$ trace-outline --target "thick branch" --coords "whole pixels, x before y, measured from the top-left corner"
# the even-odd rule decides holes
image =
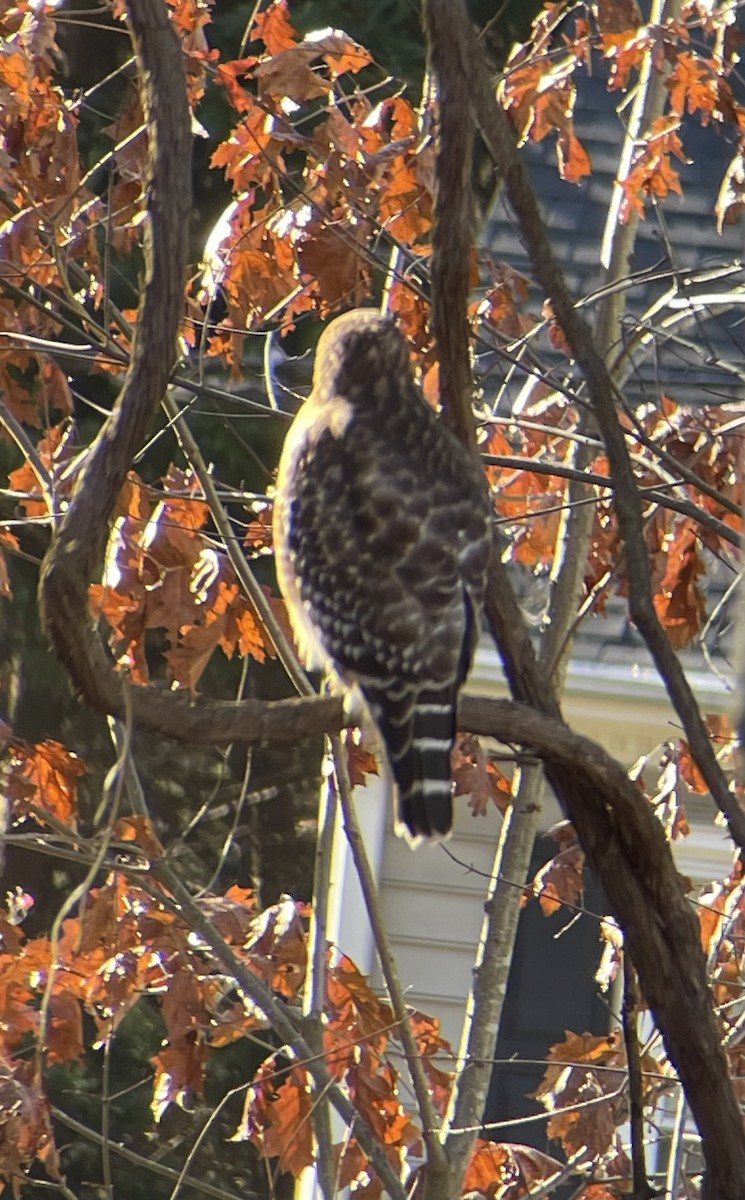
[[[384,1147],[348,1097],[326,1072],[322,1057],[316,1056],[298,1029],[293,1014],[284,1001],[275,997],[271,990],[237,955],[205,915],[180,881],[163,861],[151,863],[152,874],[172,895],[187,923],[200,934],[217,960],[222,964],[244,993],[266,1016],[274,1031],[292,1050],[313,1080],[317,1094],[326,1096],[346,1125],[350,1128],[390,1196],[397,1200],[404,1200],[404,1191],[397,1176],[389,1162]]]
[[[739,846],[745,849],[745,816],[730,793],[688,681],[679,660],[657,618],[653,602],[647,547],[644,535],[641,505],[624,435],[616,413],[616,391],[603,358],[597,350],[588,324],[579,316],[552,251],[538,205],[506,115],[496,103],[490,75],[461,0],[452,6],[459,12],[458,35],[464,44],[460,59],[469,63],[472,98],[477,121],[488,149],[502,177],[538,282],[545,290],[575,358],[586,379],[593,412],[605,444],[610,465],[619,530],[624,544],[629,585],[629,613],[645,640],[682,723],[694,757],[718,806],[727,818],[732,836]]]
[[[57,655],[70,672],[74,682],[94,706],[122,715],[122,684],[113,678],[111,665],[87,619],[87,586],[102,558],[109,520],[134,456],[143,443],[155,409],[163,396],[176,356],[178,326],[182,309],[191,191],[191,131],[181,47],[162,0],[129,0],[127,8],[138,64],[149,143],[150,169],[144,242],[145,276],[131,361],[117,405],[93,445],[71,503],[43,565],[40,586],[41,617]],[[169,702],[164,694],[159,703]]]
[[[451,30],[452,10],[448,0],[427,0],[424,9],[431,69],[436,79],[438,102],[438,130],[435,175],[435,220],[432,243],[432,326],[438,353],[440,398],[448,425],[465,445],[474,447],[475,441],[467,312],[470,280],[473,228],[473,206],[471,184],[474,126],[469,93],[467,62],[453,62],[462,47]]]
[[[735,1200],[745,1192],[745,1139],[710,998],[697,921],[681,890],[665,837],[640,796],[611,806],[607,790],[597,790],[585,773],[588,763],[547,761],[546,775],[574,824],[585,851],[622,926],[647,999],[664,1036],[669,1055],[679,1073],[698,1125],[708,1169],[705,1184],[706,1200]],[[465,50],[460,59],[469,62],[473,101],[484,138],[504,179],[538,278],[546,290],[586,377],[609,453],[627,553],[632,554],[634,587],[642,593],[641,610],[648,618],[651,599],[643,541],[639,503],[625,445],[614,414],[612,385],[586,325],[578,319],[552,256],[534,196],[518,156],[507,120],[494,101],[492,84],[461,0],[452,0]],[[560,720],[558,707],[538,671],[531,643],[501,562],[493,555],[487,611],[514,696],[547,715]],[[679,687],[680,668],[676,658],[668,676],[670,648],[651,611],[666,648],[653,635],[651,643],[672,695],[682,708],[689,735],[695,731],[699,751],[703,726],[685,680]],[[719,802],[730,806],[728,793],[703,729],[705,775]],[[638,620],[640,603],[637,597],[633,616]],[[630,510],[624,511],[631,492]]]
[[[745,1191],[745,1148],[740,1117],[708,990],[706,965],[701,948],[698,921],[684,895],[661,827],[618,763],[586,739],[579,739],[562,725],[556,703],[541,683],[531,645],[501,562],[494,555],[488,612],[513,691],[534,709],[523,725],[519,740],[529,744],[538,730],[547,778],[572,821],[591,864],[625,933],[627,949],[636,967],[646,1000],[664,1037],[670,1059],[678,1071],[698,1125],[707,1166],[705,1200],[736,1200]],[[485,733],[488,702],[480,701],[473,712],[464,700],[462,726]]]

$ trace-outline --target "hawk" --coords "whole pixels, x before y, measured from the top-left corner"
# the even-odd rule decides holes
[[[325,669],[346,692],[361,693],[383,743],[397,790],[397,830],[412,840],[445,837],[452,825],[451,749],[455,740],[457,695],[471,664],[477,638],[491,541],[491,509],[484,477],[475,459],[440,422],[415,383],[406,342],[391,320],[372,309],[359,309],[335,318],[318,342],[311,393],[296,416],[284,444],[277,476],[274,521],[277,574],[301,655],[309,669]]]

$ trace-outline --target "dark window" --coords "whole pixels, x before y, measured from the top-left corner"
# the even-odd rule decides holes
[[[607,999],[600,993],[594,979],[602,948],[596,916],[577,915],[565,907],[553,916],[544,917],[537,902],[532,900],[521,913],[496,1056],[484,1119],[486,1123],[516,1118],[545,1111],[529,1094],[537,1089],[545,1069],[539,1060],[544,1060],[551,1045],[564,1040],[564,1030],[601,1035],[610,1031],[610,1014]],[[489,1131],[492,1140],[528,1144],[561,1158],[558,1145],[547,1141],[545,1120]],[[586,871],[584,906],[593,914],[603,915],[608,911],[601,890]],[[556,842],[546,837],[536,840],[531,867],[531,876],[557,852]],[[501,1061],[515,1057],[515,1064]]]

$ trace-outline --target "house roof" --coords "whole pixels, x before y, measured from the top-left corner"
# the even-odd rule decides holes
[[[627,292],[627,315],[618,339],[629,336],[655,304],[659,306],[652,323],[656,329],[680,313],[683,297],[728,296],[721,305],[709,304],[674,330],[675,337],[655,336],[644,353],[635,355],[634,369],[624,383],[629,402],[658,401],[661,392],[684,404],[745,404],[745,273],[741,264],[745,225],[734,223],[717,232],[715,205],[722,180],[735,150],[728,130],[686,118],[683,141],[690,163],[677,163],[684,195],[671,194],[660,209],[648,203],[646,219],[639,224],[631,267],[633,281]],[[522,148],[555,252],[571,293],[579,300],[597,293],[602,283],[600,248],[624,134],[623,93],[607,91],[605,78],[595,76],[581,80],[575,112],[575,129],[591,158],[592,175],[577,186],[559,177],[553,137]],[[626,599],[616,595],[608,600],[605,615],[584,620],[579,629],[573,652],[573,672],[597,679],[618,695],[628,687],[641,690],[651,678],[662,689],[644,642],[629,620]],[[694,645],[680,656],[697,690],[719,695],[719,706],[726,705],[733,653],[732,623],[725,598],[735,576],[731,568],[708,556],[706,586],[708,613],[715,613],[705,647]],[[503,195],[499,197],[483,231],[483,247],[492,260],[507,263],[531,278],[530,262],[519,237],[515,220]],[[548,363],[558,381],[580,382],[574,365],[551,346],[545,329],[532,345],[542,364]],[[544,582],[527,569],[512,565],[513,581],[524,607],[533,612],[542,610]],[[519,402],[526,378],[516,371],[496,401],[503,413]],[[487,371],[483,393],[487,405],[496,399],[490,379],[504,375],[504,366],[487,354],[479,366]],[[531,281],[528,309],[540,314],[544,297]],[[592,322],[597,304],[591,300],[585,310]]]
[[[643,358],[636,356],[636,371],[626,383],[631,399],[667,392],[680,403],[730,403],[745,400],[745,385],[738,373],[745,365],[745,275],[739,262],[743,254],[743,224],[725,226],[721,234],[716,229],[715,204],[725,171],[735,152],[729,129],[711,124],[704,129],[695,118],[685,118],[683,144],[691,163],[676,162],[684,195],[671,193],[660,208],[648,203],[646,219],[640,224],[630,269],[636,281],[628,290],[628,316],[618,336],[627,338],[646,312],[678,282],[677,297],[655,314],[653,324],[659,330],[664,320],[679,314],[685,297],[730,296],[721,306],[712,302],[693,319],[689,319],[671,336],[658,336]],[[554,137],[526,145],[523,151],[558,260],[572,294],[579,300],[593,295],[601,286],[600,244],[624,135],[623,93],[609,92],[602,76],[581,79],[575,113],[575,131],[591,157],[592,174],[578,185],[562,181],[557,170]],[[484,229],[483,245],[491,256],[530,275],[530,267],[513,218],[503,196],[498,199]],[[561,368],[563,364],[544,337],[540,353]],[[540,313],[543,297],[535,288],[531,294],[533,311]],[[592,321],[597,306],[590,301],[586,313]],[[721,366],[728,361],[735,371]]]

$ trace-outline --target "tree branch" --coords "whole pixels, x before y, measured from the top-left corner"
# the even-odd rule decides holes
[[[731,795],[685,673],[657,617],[653,602],[647,549],[643,529],[641,506],[623,431],[616,414],[617,392],[605,363],[594,342],[590,328],[579,315],[552,252],[541,214],[506,115],[495,102],[493,83],[461,0],[455,0],[454,8],[459,11],[458,34],[464,44],[460,60],[469,62],[472,99],[478,124],[490,154],[501,175],[538,283],[544,288],[575,358],[584,373],[594,415],[606,447],[610,466],[619,531],[625,548],[629,590],[629,614],[644,638],[686,732],[691,751],[718,806],[726,816],[733,839],[745,850],[745,815]]]
[[[76,685],[95,706],[123,717],[121,682],[114,679],[111,664],[89,622],[87,586],[103,555],[109,519],[131,463],[143,441],[155,410],[163,395],[176,357],[178,327],[182,309],[191,193],[191,120],[187,103],[182,50],[163,0],[129,0],[127,10],[137,58],[143,105],[148,125],[150,175],[144,241],[145,275],[131,362],[116,407],[92,446],[72,500],[41,569],[40,604],[43,624],[56,652]]]
[[[622,1023],[627,1062],[629,1095],[633,1194],[634,1200],[651,1200],[655,1194],[647,1179],[644,1146],[643,1080],[638,1040],[638,1017],[637,1013],[639,1002],[635,970],[631,962],[625,962],[623,970],[623,986]]]
[[[416,1097],[427,1154],[427,1200],[447,1200],[449,1194],[447,1162],[439,1139],[436,1116],[417,1044],[413,1034],[395,961],[381,914],[376,884],[363,842],[354,807],[346,759],[346,750],[339,736],[330,738],[344,830],[354,864],[387,990]]]
[[[438,354],[440,399],[447,424],[465,446],[475,447],[475,435],[469,341],[470,332],[467,317],[470,282],[473,229],[473,202],[471,184],[474,128],[469,91],[467,62],[453,62],[461,47],[451,28],[453,13],[448,0],[425,0],[424,17],[431,67],[437,83],[438,107],[437,151],[435,169],[435,218],[432,241],[431,289],[432,295],[432,327]]]
[[[573,822],[584,849],[621,924],[647,1000],[663,1034],[670,1059],[678,1071],[699,1127],[707,1169],[704,1187],[705,1200],[735,1200],[745,1192],[745,1144],[739,1112],[711,1003],[697,921],[683,894],[662,830],[637,792],[633,800],[617,777],[624,772],[617,762],[610,770],[624,794],[620,807],[610,801],[608,789],[597,789],[586,772],[589,764],[554,759],[546,764],[547,778]],[[454,33],[464,45],[458,60],[468,63],[473,102],[484,139],[503,177],[538,279],[552,300],[557,316],[586,375],[608,451],[627,551],[634,556],[632,576],[642,591],[642,616],[649,616],[651,597],[646,561],[639,563],[641,522],[639,502],[630,465],[613,406],[613,387],[586,325],[577,316],[554,261],[535,199],[517,152],[507,119],[495,103],[491,79],[461,0],[451,0],[458,15]],[[499,556],[493,555],[487,611],[514,696],[560,722],[559,708],[537,667],[532,646]],[[666,648],[660,651],[659,639],[651,639],[660,664],[667,669],[669,653],[674,661],[671,693],[684,709],[685,721],[701,741],[702,723],[685,681],[682,692],[674,681],[682,672],[651,610]],[[730,806],[728,793],[704,730],[706,777],[718,801]],[[632,493],[630,515],[624,511],[628,491]]]

